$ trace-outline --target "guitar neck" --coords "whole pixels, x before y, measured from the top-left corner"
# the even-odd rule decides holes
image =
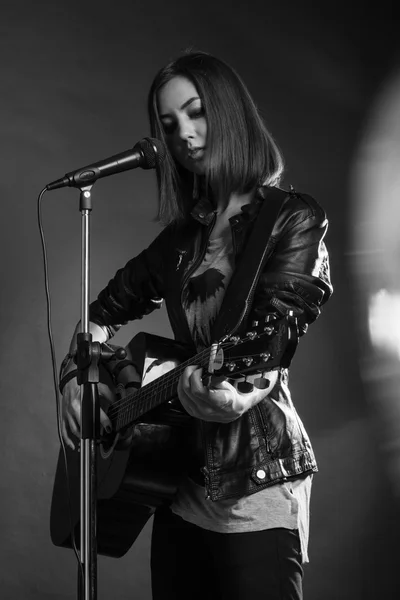
[[[261,376],[270,370],[289,366],[298,342],[297,319],[290,313],[281,319],[271,318],[268,314],[262,322],[255,321],[252,325],[252,330],[242,337],[234,336],[226,338],[197,354],[166,373],[135,391],[116,401],[111,407],[108,414],[116,431],[130,426],[146,413],[177,396],[177,387],[179,379],[187,366],[192,365],[198,365],[204,368],[209,372],[217,371],[219,376],[226,377],[245,377],[251,373],[258,372]]]
[[[207,365],[209,352],[205,351],[188,360],[137,390],[128,394],[112,406],[108,413],[110,419],[115,420],[114,427],[117,432],[122,429],[131,425],[135,422],[143,415],[155,408],[177,396],[177,387],[179,379],[187,366],[195,364],[202,366]]]

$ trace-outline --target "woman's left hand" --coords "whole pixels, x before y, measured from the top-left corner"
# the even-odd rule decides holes
[[[271,382],[267,389],[258,389],[254,387],[253,391],[246,393],[241,393],[232,385],[228,381],[224,380],[210,387],[204,386],[201,377],[203,368],[193,365],[187,367],[180,378],[178,385],[178,396],[181,403],[187,412],[192,416],[201,420],[214,422],[227,423],[235,420],[241,416],[268,394],[276,380],[276,375],[273,383]]]

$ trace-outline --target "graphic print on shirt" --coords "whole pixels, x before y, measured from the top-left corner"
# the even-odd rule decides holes
[[[203,262],[190,278],[184,291],[183,298],[183,304],[192,338],[198,351],[210,345],[210,332],[217,315],[233,270],[233,254],[231,234],[229,229],[224,236],[209,241]]]

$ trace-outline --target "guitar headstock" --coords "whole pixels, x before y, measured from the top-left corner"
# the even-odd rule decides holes
[[[255,373],[264,373],[280,367],[289,367],[298,343],[298,333],[297,320],[291,312],[289,314],[279,319],[274,315],[267,315],[264,319],[252,322],[249,331],[242,335],[225,336],[219,343],[212,345],[209,359],[208,372],[218,376],[227,377],[244,376]]]

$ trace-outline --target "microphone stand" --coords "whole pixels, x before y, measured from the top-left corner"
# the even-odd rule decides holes
[[[80,549],[81,564],[78,568],[78,600],[97,600],[97,549],[96,534],[97,512],[96,508],[97,498],[97,442],[100,436],[100,413],[98,389],[99,375],[99,366],[101,359],[101,344],[97,342],[92,343],[92,336],[89,332],[89,301],[90,267],[89,263],[90,247],[90,239],[89,216],[92,209],[91,200],[91,184],[81,188],[79,209],[82,216],[82,227],[81,234],[82,238],[81,259],[82,272],[81,291],[81,331],[78,335],[77,342],[77,364],[78,372],[77,381],[81,386],[81,429],[80,452]]]
[[[91,198],[91,189],[96,180],[100,177],[140,166],[146,169],[154,167],[165,158],[164,147],[159,141],[151,138],[145,138],[131,150],[112,157],[107,161],[101,161],[67,174],[66,176],[47,185],[46,191],[69,185],[80,188],[80,210],[82,217],[81,263],[82,267],[81,298],[81,331],[77,337],[77,382],[81,387],[81,429],[80,452],[80,564],[78,568],[78,600],[97,600],[97,547],[96,536],[97,514],[97,446],[100,436],[100,411],[98,390],[99,376],[99,365],[102,360],[109,360],[115,353],[98,342],[92,342],[92,336],[89,331],[89,284],[90,280],[89,253],[90,248],[89,229],[89,216],[92,209]]]

